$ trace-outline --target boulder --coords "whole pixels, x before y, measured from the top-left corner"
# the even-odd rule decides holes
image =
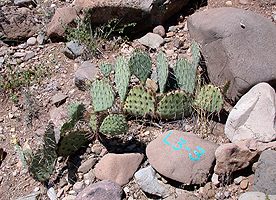
[[[47,30],[47,36],[50,37],[61,37],[64,35],[65,31],[64,27],[65,27],[74,21],[78,16],[75,8],[71,7],[63,7],[61,8],[57,8],[57,9],[51,21],[48,25]]]
[[[105,155],[95,167],[95,175],[98,179],[103,180],[105,179],[114,181],[115,182],[122,186],[123,185],[128,183],[129,181],[133,176],[135,172],[138,168],[144,157],[144,155],[139,153],[132,153],[120,154],[108,153],[110,154]]]
[[[169,178],[185,184],[186,185],[198,184],[202,184],[206,182],[214,165],[215,159],[215,152],[218,147],[218,145],[212,142],[202,139],[196,135],[190,132],[184,132],[172,130],[164,133],[157,137],[156,139],[149,143],[146,149],[146,154],[152,167],[158,172],[162,175]]]
[[[239,197],[239,199],[237,200],[276,200],[276,195],[268,195],[262,192],[247,192],[243,194]]]
[[[272,195],[276,195],[276,190],[275,192],[276,184],[276,172],[275,174],[276,168],[276,164],[275,166],[276,160],[276,151],[274,150],[265,150],[267,151],[262,152],[258,161],[254,179],[253,191],[257,191]]]
[[[104,200],[108,199],[117,200],[121,200],[122,198],[123,193],[122,189],[120,185],[112,181],[108,180],[105,180],[92,184],[87,187],[83,190],[77,195],[76,200]]]
[[[234,99],[237,99],[248,91],[252,87],[258,83],[263,82],[270,82],[275,88],[276,84],[276,74],[275,67],[276,59],[275,55],[276,37],[276,26],[268,19],[258,14],[247,10],[227,7],[222,7],[195,13],[187,19],[190,36],[200,44],[202,53],[206,61],[208,74],[211,81],[216,85],[220,85],[224,84],[226,80],[231,80],[231,85],[228,92],[228,96]]]
[[[0,24],[1,28],[0,37],[6,39],[4,40],[17,41],[17,40],[21,41],[32,36],[36,33],[39,28],[38,22],[37,24],[35,20],[34,16],[31,10],[25,7],[19,8],[15,6],[4,6],[0,8],[1,15],[1,19]]]
[[[276,95],[274,90],[269,84],[265,83],[260,83],[255,86],[247,93],[241,98],[232,110],[229,115],[226,124],[225,129],[225,133],[230,140],[235,143],[243,140],[250,139],[255,139],[262,142],[269,142],[276,139],[275,114],[276,116]]]

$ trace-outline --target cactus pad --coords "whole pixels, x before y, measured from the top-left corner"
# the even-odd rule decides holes
[[[184,91],[174,91],[166,94],[159,103],[157,109],[157,114],[159,114],[162,118],[169,119],[181,119],[190,115],[191,111],[191,96],[187,93]]]
[[[111,86],[107,83],[102,80],[97,80],[93,82],[91,88],[91,94],[93,103],[94,111],[97,112],[103,111],[111,107],[113,104],[115,97],[114,92]]]
[[[193,93],[195,88],[196,74],[196,67],[191,64],[187,59],[181,58],[177,60],[176,64],[173,69],[178,83],[178,85],[180,88],[180,90],[184,90],[187,92]]]
[[[68,106],[68,114],[70,117],[72,119],[76,121],[77,121],[83,118],[83,113],[85,109],[84,104],[74,102],[72,103]]]
[[[124,102],[125,100],[128,89],[130,77],[130,72],[127,61],[123,56],[119,56],[116,60],[114,65],[115,77],[115,82],[121,101]]]
[[[138,51],[134,52],[133,53],[130,58],[129,62],[129,66],[132,73],[139,79],[142,84],[145,84],[146,81],[149,76],[151,70],[152,64],[151,58],[147,53],[143,52],[136,52]]]
[[[112,69],[112,65],[109,63],[107,63],[101,62],[99,68],[100,66],[101,73],[106,77],[108,77],[110,74]]]
[[[104,133],[105,134],[113,135],[124,134],[128,129],[128,124],[126,120],[124,115],[120,114],[109,114],[104,120],[100,128],[100,132]]]
[[[124,106],[124,110],[128,113],[130,114],[143,116],[149,114],[153,114],[155,109],[155,98],[153,94],[148,90],[141,86],[139,87],[135,87],[131,89],[128,95]]]
[[[192,50],[193,62],[193,66],[196,67],[198,66],[200,60],[201,54],[200,55],[200,50],[199,46],[197,42],[193,41],[192,44]]]
[[[202,109],[209,112],[218,112],[221,110],[224,99],[222,94],[219,88],[212,85],[205,85],[198,93],[196,97],[195,103],[195,107]]]
[[[165,88],[168,75],[168,63],[165,53],[161,51],[159,51],[159,52],[156,59],[156,65],[157,71],[158,81],[160,92],[161,93],[163,94],[164,93],[166,88]]]
[[[59,155],[66,156],[73,154],[88,142],[88,136],[90,133],[90,129],[87,123],[83,121],[79,121],[73,124],[72,121],[71,121],[64,124],[61,129],[61,138],[59,142],[57,151]]]

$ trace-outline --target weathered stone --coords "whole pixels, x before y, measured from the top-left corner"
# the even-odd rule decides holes
[[[28,37],[27,44],[28,46],[32,46],[36,44],[37,40],[35,37],[30,37],[29,39]]]
[[[86,84],[87,81],[93,82],[95,80],[95,76],[98,72],[98,69],[94,64],[89,61],[85,61],[77,70],[75,73],[74,82],[74,83],[80,90],[84,90],[88,89],[88,88]]]
[[[84,50],[83,44],[82,46],[77,40],[72,40],[74,41],[67,42],[65,48],[64,46],[63,53],[69,58],[74,59],[81,55],[82,55],[82,54]]]
[[[26,52],[15,52],[13,56],[15,58],[20,58],[25,56],[26,54]]]
[[[166,35],[166,32],[164,27],[161,25],[156,26],[153,30],[153,33],[160,35],[163,39]]]
[[[69,195],[65,197],[61,200],[75,200],[76,198],[76,196],[70,195]]]
[[[232,98],[238,98],[248,91],[252,87],[258,83],[263,82],[268,82],[276,86],[276,74],[275,67],[276,59],[275,55],[276,37],[276,28],[273,22],[266,18],[256,13],[247,10],[227,7],[222,7],[195,13],[188,18],[188,26],[191,37],[198,41],[201,47],[201,51],[207,63],[207,70],[211,82],[217,85],[223,85],[229,78],[231,81],[231,85],[228,91],[228,96]]]
[[[61,104],[65,103],[65,102],[68,97],[67,95],[60,93],[58,93],[52,97],[52,100],[53,104],[57,106],[58,108]]]
[[[32,58],[35,57],[35,52],[31,51],[25,53],[27,54],[24,56],[24,61],[27,61]]]
[[[123,192],[120,185],[112,181],[108,180],[104,180],[91,185],[90,185],[83,190],[77,195],[76,200],[101,200],[108,199],[117,200],[121,200]]]
[[[215,158],[215,152],[218,146],[218,145],[212,142],[202,139],[196,135],[190,132],[190,133],[172,130],[164,133],[148,144],[146,151],[147,156],[152,167],[156,170],[161,174],[169,178],[180,182],[186,185],[195,184],[201,184],[206,182],[214,164]]]
[[[225,133],[232,142],[236,142],[248,139],[255,139],[262,142],[269,142],[276,139],[275,114],[276,116],[276,95],[274,90],[269,84],[265,83],[260,83],[255,86],[247,93],[241,98],[232,110],[229,115],[226,124],[225,129]]]
[[[47,30],[47,36],[50,37],[61,37],[63,36],[65,31],[64,27],[65,27],[74,21],[78,16],[75,8],[73,7],[63,7],[61,8],[57,8],[57,9],[51,21],[48,25]]]
[[[156,173],[154,169],[150,166],[141,169],[134,174],[135,180],[136,182],[143,191],[148,193],[151,194],[159,196],[164,198],[170,195],[169,187],[167,186],[156,178],[155,175]]]
[[[224,174],[230,172],[234,172],[245,168],[248,167],[252,160],[258,156],[258,151],[251,151],[246,144],[246,142],[235,143],[230,143],[224,144],[218,147],[215,153],[216,159],[216,163],[215,168],[214,170],[216,174]]]
[[[96,158],[91,158],[87,160],[83,163],[81,165],[78,169],[79,172],[86,173],[94,166],[97,160]]]
[[[276,195],[276,190],[275,192],[276,185],[276,181],[275,183],[276,177],[276,172],[275,174],[276,168],[276,164],[275,166],[276,160],[276,151],[274,150],[267,150],[261,153],[255,173],[254,183],[253,187],[253,191],[257,191],[272,195]]]
[[[17,41],[17,40],[21,41],[25,39],[34,35],[39,28],[39,26],[36,22],[33,15],[31,10],[25,7],[19,8],[16,6],[3,6],[0,8],[2,20],[0,22],[1,27],[2,31],[0,32],[0,36],[1,38],[5,38],[6,40]]]
[[[84,187],[86,185],[82,182],[76,182],[73,186],[73,190],[77,192],[80,192]]]
[[[107,179],[107,180],[111,180],[121,185],[123,185],[129,182],[129,181],[133,176],[143,159],[144,155],[139,153],[118,154],[110,153],[106,155],[105,155],[95,167],[95,175],[98,179],[102,180]]]
[[[154,48],[154,49],[159,47],[164,43],[164,39],[159,35],[154,33],[147,33],[146,35],[139,39],[138,40],[139,42],[145,46],[152,48]]]
[[[268,195],[262,192],[247,192],[243,194],[239,197],[239,199],[237,200],[265,200],[269,199],[270,200],[276,200],[276,195]]]
[[[26,196],[18,198],[17,200],[36,200],[40,194],[40,192],[37,192],[30,194]]]

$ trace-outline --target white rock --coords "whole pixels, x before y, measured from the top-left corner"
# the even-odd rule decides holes
[[[225,129],[225,133],[230,140],[235,143],[243,140],[250,139],[255,139],[262,142],[269,142],[276,139],[275,120],[276,108],[276,97],[274,89],[270,85],[266,83],[260,83],[255,86],[248,91],[238,102],[232,110],[229,115],[226,124]]]

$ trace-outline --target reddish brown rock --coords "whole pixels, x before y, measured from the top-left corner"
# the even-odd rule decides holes
[[[98,179],[102,180],[107,179],[107,180],[111,180],[121,185],[128,183],[130,179],[131,179],[138,168],[144,157],[144,155],[139,153],[118,154],[110,153],[106,155],[102,158],[102,159],[95,167],[95,175]]]
[[[164,133],[147,145],[146,152],[147,156],[152,167],[161,174],[171,179],[178,181],[187,185],[194,184],[201,184],[206,182],[213,167],[215,159],[215,152],[218,146],[218,145],[212,142],[202,139],[196,135],[190,132],[184,132],[172,130]]]

